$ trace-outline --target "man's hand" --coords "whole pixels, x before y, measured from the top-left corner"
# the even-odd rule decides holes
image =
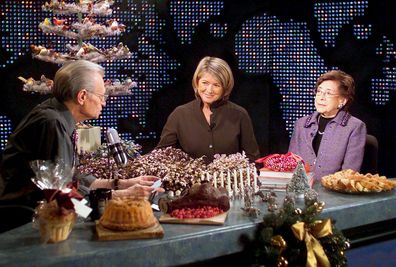
[[[152,187],[138,184],[136,184],[132,186],[122,190],[115,190],[113,193],[113,197],[142,197],[147,198],[154,192],[162,192],[166,191],[162,188],[158,188],[154,189]]]
[[[136,185],[148,186],[148,187],[152,186],[155,181],[160,180],[160,178],[155,176],[150,176],[144,175],[146,176],[139,176],[134,178],[124,179],[120,179],[119,182],[119,188],[122,189],[126,189]]]
[[[155,188],[151,186],[157,181],[161,178],[154,176],[140,176],[135,178],[123,179],[119,179],[118,183],[119,185],[119,190],[113,191],[113,197],[143,197],[148,198],[152,193],[156,192],[161,193],[166,191],[162,187]],[[98,179],[91,185],[91,189],[100,188],[112,188],[112,184],[113,180],[105,179]]]

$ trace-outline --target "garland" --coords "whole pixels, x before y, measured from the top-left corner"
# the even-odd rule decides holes
[[[315,193],[309,192],[305,194],[305,207],[302,209],[295,207],[294,198],[288,195],[285,198],[282,208],[278,210],[270,209],[270,213],[264,216],[263,221],[259,225],[255,235],[255,239],[251,243],[253,252],[252,259],[254,263],[253,266],[263,266],[267,267],[274,266],[280,267],[291,266],[347,266],[347,261],[344,252],[349,246],[348,240],[335,228],[333,219],[319,219],[319,216],[325,204],[317,200],[317,193],[312,190]]]

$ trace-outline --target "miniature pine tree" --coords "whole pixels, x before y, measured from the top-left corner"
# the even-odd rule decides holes
[[[310,187],[308,182],[308,178],[302,161],[299,161],[291,179],[286,188],[288,193],[295,193],[297,197],[301,196],[302,197],[305,191],[309,189]]]

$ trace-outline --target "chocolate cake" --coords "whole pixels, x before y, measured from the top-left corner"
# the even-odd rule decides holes
[[[174,209],[192,208],[196,208],[206,206],[218,207],[225,211],[229,210],[230,204],[228,194],[225,188],[217,188],[213,187],[210,183],[204,183],[202,184],[195,184],[178,198],[171,200],[166,199],[162,198],[159,202],[160,208],[164,213],[171,213]]]

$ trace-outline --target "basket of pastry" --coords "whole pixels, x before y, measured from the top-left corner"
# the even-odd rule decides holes
[[[54,162],[43,160],[36,160],[29,163],[35,175],[31,180],[36,186],[42,190],[45,200],[40,202],[40,204],[36,207],[33,219],[33,226],[39,229],[41,240],[45,243],[56,243],[66,240],[69,236],[77,219],[77,215],[83,215],[78,208],[80,203],[83,198],[77,191],[77,184],[72,182],[73,168],[61,161]]]
[[[321,184],[326,188],[335,191],[346,193],[372,193],[388,191],[393,190],[396,186],[396,181],[388,179],[384,176],[381,176],[377,174],[362,174],[358,172],[357,172],[350,169],[337,172],[333,174],[322,177]]]

